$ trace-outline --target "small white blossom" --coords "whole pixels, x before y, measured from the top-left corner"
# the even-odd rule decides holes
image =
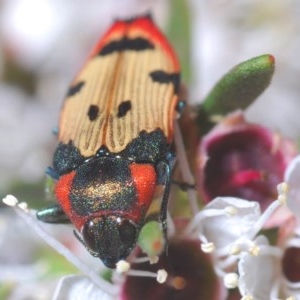
[[[204,209],[198,213],[190,223],[186,230],[187,235],[197,236],[203,242],[202,249],[206,251],[207,245],[214,245],[215,250],[213,253],[216,264],[216,270],[221,276],[227,268],[234,265],[237,261],[241,252],[245,252],[254,256],[258,255],[260,251],[260,247],[254,241],[257,235],[274,211],[282,204],[278,201],[274,201],[266,210],[262,215],[258,203],[253,201],[247,201],[242,199],[231,197],[218,197],[204,207]]]
[[[300,200],[300,156],[298,156],[289,164],[284,177],[285,183],[278,185],[279,201],[283,199],[287,200],[287,205],[290,209],[290,220],[296,219],[290,225],[286,222],[280,224],[283,230],[280,231],[280,240],[277,246],[270,246],[265,238],[261,236],[256,239],[256,244],[260,249],[258,256],[252,256],[245,252],[240,255],[240,259],[238,264],[238,268],[240,276],[240,281],[239,288],[242,295],[251,295],[255,299],[283,299],[296,299],[300,298],[300,282],[290,281],[287,277],[291,276],[289,272],[295,273],[291,267],[297,268],[294,255],[297,255],[297,248],[300,254]],[[285,270],[285,261],[289,261]],[[283,220],[287,218],[285,215],[282,215]],[[295,253],[289,251],[295,248]]]

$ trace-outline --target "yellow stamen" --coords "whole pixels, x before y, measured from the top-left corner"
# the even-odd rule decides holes
[[[258,256],[260,251],[260,247],[259,246],[254,244],[254,245],[249,248],[249,250],[248,250],[250,254],[254,256]]]

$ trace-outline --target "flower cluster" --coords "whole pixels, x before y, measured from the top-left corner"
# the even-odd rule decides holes
[[[33,211],[10,194],[2,200],[5,204],[13,206],[18,215],[22,218],[51,246],[71,262],[84,275],[71,275],[62,277],[54,292],[53,299],[120,299],[124,300],[139,299],[203,299],[224,300],[241,299],[245,300],[296,299],[300,298],[300,183],[300,160],[295,143],[264,127],[247,121],[239,105],[224,106],[223,102],[231,97],[246,99],[243,108],[252,102],[264,89],[269,81],[274,68],[274,60],[269,54],[244,63],[228,73],[216,86],[197,113],[198,119],[188,119],[200,131],[193,141],[187,141],[186,126],[181,126],[183,138],[180,133],[180,126],[175,126],[175,143],[179,173],[183,184],[174,185],[171,190],[168,220],[168,236],[166,241],[161,225],[158,221],[152,220],[145,224],[140,234],[138,245],[126,261],[120,261],[114,271],[107,271],[104,267],[94,268],[82,262],[79,256],[52,236],[36,219]],[[247,82],[246,94],[239,94],[243,80]],[[189,167],[189,163],[193,164],[194,174]],[[187,158],[186,151],[194,154]],[[178,190],[184,187],[184,192]]]

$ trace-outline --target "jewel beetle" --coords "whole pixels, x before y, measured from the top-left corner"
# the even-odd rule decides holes
[[[135,247],[140,229],[144,224],[147,211],[159,186],[164,186],[159,220],[166,234],[166,219],[171,173],[175,157],[172,145],[173,139],[174,121],[182,104],[178,97],[180,78],[179,62],[170,44],[154,23],[150,15],[146,15],[126,20],[116,20],[92,50],[86,63],[75,78],[68,91],[61,110],[57,136],[59,142],[53,157],[53,166],[48,168],[47,173],[54,181],[54,193],[57,203],[37,212],[37,219],[49,223],[58,223],[71,222],[76,229],[75,234],[93,256],[99,257],[107,267],[114,268],[118,261],[127,257]]]

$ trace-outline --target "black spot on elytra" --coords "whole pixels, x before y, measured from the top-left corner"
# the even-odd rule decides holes
[[[73,86],[71,86],[67,93],[67,97],[73,96],[79,92],[85,84],[85,82],[83,81],[81,81],[79,82]]]
[[[119,118],[124,117],[127,113],[132,108],[131,101],[129,100],[125,101],[123,101],[123,102],[119,104],[118,109],[117,117]]]
[[[113,53],[114,52],[118,52],[127,50],[140,51],[151,49],[154,49],[154,45],[148,40],[140,37],[133,39],[129,39],[125,37],[121,39],[116,41],[113,41],[109,43],[100,50],[99,55],[102,56]]]
[[[94,105],[90,105],[87,115],[88,115],[90,121],[92,121],[96,120],[99,114],[99,110],[98,106]]]
[[[154,71],[149,74],[152,80],[159,83],[164,84],[172,83],[174,86],[174,92],[177,94],[179,90],[180,79],[180,75],[177,73],[168,73],[162,70],[156,70],[158,71]]]

